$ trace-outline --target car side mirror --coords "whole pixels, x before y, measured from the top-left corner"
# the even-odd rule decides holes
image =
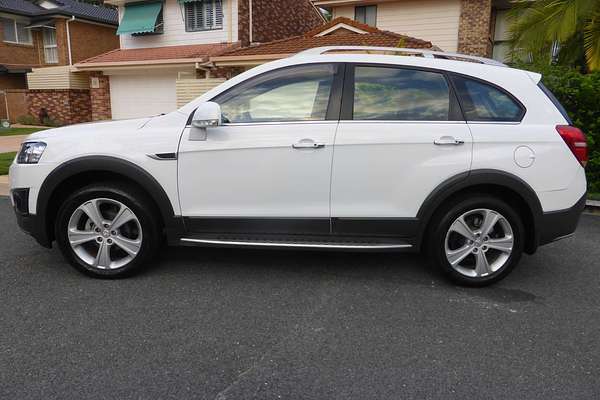
[[[190,140],[206,140],[207,134],[207,128],[220,126],[222,123],[222,114],[220,105],[214,102],[206,102],[199,106],[194,113],[191,124],[193,128],[190,136]]]

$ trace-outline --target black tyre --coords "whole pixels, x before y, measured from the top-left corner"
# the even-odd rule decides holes
[[[79,271],[96,278],[120,278],[129,276],[136,272],[151,260],[161,241],[157,220],[158,215],[153,204],[144,193],[128,185],[113,183],[99,183],[87,186],[77,190],[64,201],[58,212],[55,224],[55,236],[59,247],[66,259]]]
[[[522,219],[515,209],[503,200],[484,194],[473,194],[467,197],[458,198],[438,211],[432,219],[426,246],[428,258],[441,272],[457,284],[468,286],[485,286],[501,280],[519,263],[524,247],[524,229]]]

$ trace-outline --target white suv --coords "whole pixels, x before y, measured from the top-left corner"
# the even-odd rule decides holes
[[[28,137],[10,170],[11,197],[20,226],[48,248],[55,240],[69,262],[81,271],[96,277],[113,278],[129,275],[150,261],[165,237],[169,244],[181,245],[400,251],[423,251],[451,280],[466,285],[485,285],[501,279],[513,269],[524,252],[531,254],[542,245],[574,233],[585,202],[587,147],[584,134],[572,125],[560,104],[540,83],[540,74],[510,68],[491,60],[454,54],[399,49],[342,47],[312,49],[290,58],[259,66],[230,80],[175,112],[151,118],[73,126],[39,132]]]

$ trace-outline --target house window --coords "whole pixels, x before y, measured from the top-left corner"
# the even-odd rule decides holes
[[[491,34],[493,41],[493,58],[499,61],[504,62],[510,61],[510,34],[509,30],[510,22],[508,18],[508,10],[495,10],[495,20],[493,26],[493,31]]]
[[[198,0],[200,1],[185,2],[185,15],[186,31],[197,31],[221,29],[223,28],[223,13],[222,0]]]
[[[2,26],[3,34],[3,41],[5,42],[32,45],[32,38],[30,30],[26,29],[27,23],[22,23],[12,19],[6,18],[0,18],[0,22]]]
[[[369,6],[355,6],[355,21],[366,24],[375,27],[377,23],[377,5],[373,5]]]
[[[45,62],[48,64],[53,64],[58,63],[58,52],[56,38],[56,33],[55,29],[47,28],[43,28],[43,42]]]

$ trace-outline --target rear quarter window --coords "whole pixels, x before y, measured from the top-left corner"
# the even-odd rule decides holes
[[[542,91],[551,101],[562,115],[568,123],[569,125],[573,125],[573,123],[568,114],[566,110],[563,106],[551,91],[540,81],[538,84],[538,86]]]
[[[525,107],[507,92],[494,85],[478,80],[456,75],[453,75],[452,79],[466,120],[474,122],[520,122],[525,114]]]

